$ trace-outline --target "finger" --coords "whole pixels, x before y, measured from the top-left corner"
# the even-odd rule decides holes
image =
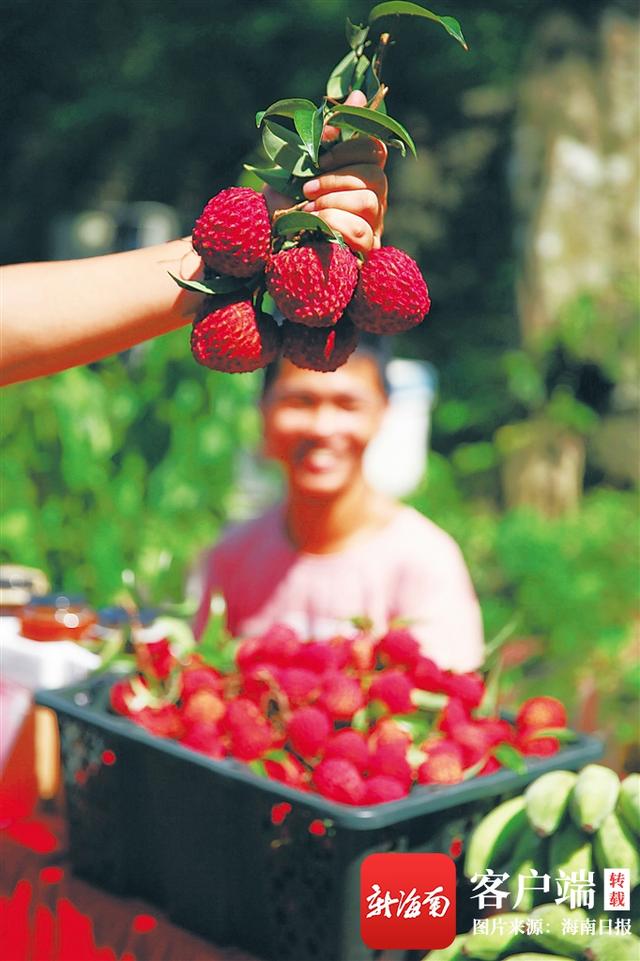
[[[339,172],[326,174],[307,182],[303,188],[304,194],[310,201],[328,193],[340,192],[366,189],[374,192],[382,204],[386,206],[387,188],[387,180],[382,170],[376,166],[368,164],[342,168]]]
[[[365,219],[375,231],[379,227],[381,220],[381,206],[379,198],[374,191],[367,189],[361,189],[325,194],[303,208],[307,212],[318,213],[323,210],[340,209],[348,213],[355,214]]]
[[[334,230],[340,233],[350,248],[357,251],[367,252],[374,246],[375,238],[374,232],[369,224],[360,216],[341,210],[332,209],[319,212],[318,216]]]
[[[367,105],[367,99],[365,95],[362,91],[352,91],[344,102],[345,105],[363,107]],[[340,134],[340,129],[332,125],[328,125],[323,128],[322,138],[323,142],[329,142],[337,139]]]
[[[322,170],[328,171],[340,167],[356,164],[374,164],[384,169],[387,157],[387,148],[381,141],[367,137],[359,137],[339,143],[320,156],[319,165]]]
[[[330,194],[335,195],[342,193],[343,197],[336,197],[337,202],[331,206],[349,208],[350,200],[349,196],[353,191],[366,190],[376,195],[382,211],[387,209],[387,179],[379,167],[374,167],[370,164],[366,164],[359,167],[345,167],[341,172],[333,174],[325,174],[317,179],[308,181],[303,187],[304,195],[308,200],[313,201]]]

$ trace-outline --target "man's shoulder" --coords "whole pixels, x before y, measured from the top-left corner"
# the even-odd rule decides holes
[[[461,549],[453,537],[433,521],[412,507],[404,505],[399,510],[394,527],[397,534],[402,540],[411,560],[419,559],[424,560],[459,560],[461,556]]]

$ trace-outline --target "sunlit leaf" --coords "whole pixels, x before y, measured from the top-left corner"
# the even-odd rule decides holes
[[[404,142],[414,156],[416,156],[416,149],[412,138],[402,124],[390,117],[368,108],[341,105],[334,106],[328,118],[329,123],[338,127],[348,126],[364,134],[375,137],[386,142],[395,138],[399,139]]]
[[[493,756],[505,767],[519,774],[525,773],[527,769],[526,761],[520,751],[511,745],[505,742],[495,747],[492,752]]]
[[[264,149],[272,161],[293,174],[299,176],[310,175],[318,171],[298,134],[267,118],[264,122],[262,133],[262,138]]]
[[[388,0],[375,6],[369,13],[369,25],[382,17],[396,15],[406,15],[424,18],[441,24],[447,32],[451,36],[461,44],[466,51],[468,48],[459,23],[455,18],[448,16],[440,16],[414,3],[403,0]]]

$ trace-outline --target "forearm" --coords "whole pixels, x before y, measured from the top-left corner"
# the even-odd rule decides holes
[[[76,365],[88,363],[129,348],[143,340],[171,331],[191,321],[201,297],[180,289],[169,276],[168,271],[185,279],[194,279],[201,270],[200,258],[193,252],[189,238],[148,248],[84,260],[13,265],[0,268],[0,317],[2,325],[0,373],[0,383],[4,385],[56,372]]]

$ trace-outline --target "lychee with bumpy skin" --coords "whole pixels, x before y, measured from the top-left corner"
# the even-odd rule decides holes
[[[358,331],[351,322],[344,318],[333,327],[311,328],[301,324],[285,322],[282,332],[282,355],[298,367],[323,372],[332,372],[342,366],[357,347],[358,339]]]
[[[362,773],[367,769],[369,761],[369,751],[364,734],[351,728],[345,728],[331,737],[327,743],[324,754],[325,758],[339,757],[350,761]]]
[[[422,784],[436,783],[441,784],[453,784],[462,781],[464,772],[462,751],[456,743],[450,740],[443,740],[430,748],[426,759],[419,768],[417,774],[418,782]]]
[[[313,776],[316,787],[320,794],[332,800],[354,805],[363,803],[366,791],[366,784],[355,766],[348,760],[341,758],[329,758],[320,762],[314,770]]]
[[[193,247],[207,266],[219,273],[241,278],[250,277],[263,268],[270,249],[271,226],[269,214],[263,195],[252,189],[244,187],[232,187],[221,191],[210,199],[194,226],[192,237]]]
[[[267,289],[282,313],[288,320],[313,327],[324,327],[333,325],[340,318],[351,298],[358,279],[358,261],[348,248],[340,244],[319,240],[279,251],[268,260],[265,275]]]
[[[321,680],[317,674],[304,668],[288,667],[277,669],[277,679],[279,687],[283,691],[292,707],[297,707],[317,699],[321,692]]]
[[[379,745],[371,754],[369,764],[369,772],[370,776],[379,775],[391,776],[395,778],[408,788],[412,782],[412,771],[406,756],[406,750],[398,741]]]
[[[366,780],[366,786],[365,803],[370,804],[378,804],[398,800],[406,796],[409,792],[409,787],[397,779],[386,775],[376,775]]]
[[[390,334],[406,331],[419,324],[430,309],[430,300],[426,283],[416,262],[404,252],[394,247],[385,246],[371,252],[362,267],[354,295],[349,305],[348,316],[359,329],[378,334]]]
[[[419,689],[431,692],[442,692],[444,680],[443,672],[436,664],[433,660],[420,654],[412,669],[412,674],[414,685]]]
[[[414,711],[415,707],[411,700],[412,684],[406,674],[399,670],[389,669],[381,672],[376,675],[369,689],[369,700],[381,700],[392,713],[408,713]]]
[[[264,653],[264,658],[272,663],[284,666],[289,665],[299,652],[302,643],[294,629],[285,624],[275,623],[258,638]]]
[[[359,710],[364,704],[364,697],[360,684],[354,679],[340,672],[329,672],[323,680],[323,690],[319,705],[335,720],[350,720],[355,712]]]
[[[567,723],[567,715],[565,707],[558,699],[548,696],[538,696],[526,700],[521,706],[516,718],[516,724],[519,729],[530,728],[534,729],[549,728],[565,728]]]
[[[420,655],[420,645],[413,635],[407,629],[392,629],[377,643],[376,651],[385,664],[391,664],[412,668],[416,663]]]
[[[230,297],[206,297],[196,317],[191,334],[191,348],[194,359],[203,366],[226,373],[244,373],[258,370],[277,358],[280,346],[280,329],[270,315],[257,313],[250,299],[234,300]]]
[[[313,706],[301,708],[293,712],[287,727],[288,738],[294,750],[303,757],[314,757],[320,753],[329,735],[331,728],[329,719],[325,712]]]

